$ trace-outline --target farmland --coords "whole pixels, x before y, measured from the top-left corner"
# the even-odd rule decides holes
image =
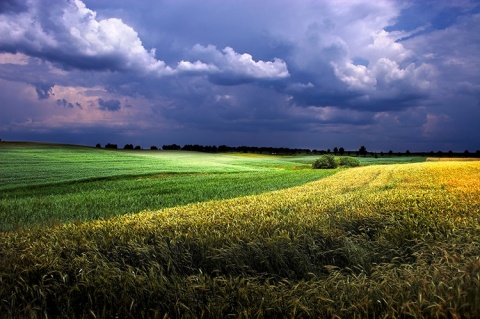
[[[105,218],[123,214],[163,208],[210,200],[231,198],[291,187],[332,175],[337,171],[314,171],[310,169],[312,157],[280,157],[243,154],[217,155],[203,153],[172,151],[163,152],[141,151],[117,151],[101,150],[83,147],[20,143],[16,144],[0,143],[1,178],[0,183],[0,230],[10,230],[20,227]]]
[[[48,157],[50,147],[45,147],[44,157],[14,168],[24,150],[41,153],[38,146],[2,149],[1,208],[7,220],[0,235],[0,312],[8,317],[133,318],[218,318],[230,316],[242,318],[303,317],[323,318],[338,317],[388,318],[455,317],[475,318],[480,314],[480,161],[424,162],[366,166],[328,171],[308,169],[314,158],[298,157],[219,155],[191,153],[134,153],[59,147],[57,156]],[[33,217],[15,218],[15,212],[25,205],[31,208],[24,216],[34,216],[43,202],[52,204],[43,211],[59,210],[60,215],[45,219]],[[165,205],[161,195],[171,188],[180,195]],[[92,206],[80,214],[61,219],[89,202]],[[155,194],[158,199],[144,207],[140,204]],[[67,206],[82,199],[83,194],[88,198],[81,206]],[[121,203],[110,210],[122,213],[106,212],[111,201]],[[74,152],[79,157],[68,163],[69,153]],[[92,215],[103,201],[107,206]],[[185,201],[180,200],[194,192],[198,193]],[[224,194],[217,194],[224,186],[228,189]],[[30,156],[24,156],[23,163],[30,161]]]

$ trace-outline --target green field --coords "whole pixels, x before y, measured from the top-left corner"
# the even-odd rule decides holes
[[[310,169],[313,157],[295,157],[265,156],[245,154],[212,154],[177,151],[139,151],[107,150],[74,146],[19,143],[0,143],[0,230],[10,230],[33,225],[50,225],[64,222],[81,221],[111,217],[117,215],[177,206],[195,202],[224,199],[260,193],[299,185],[331,175],[337,171],[315,171]]]
[[[6,318],[368,318],[477,318],[480,310],[480,162],[421,162],[424,158],[398,158],[395,164],[377,165],[369,159],[362,160],[365,166],[331,171],[309,169],[315,157],[307,156],[293,157],[153,151],[129,152],[46,145],[0,143],[0,197],[2,220],[0,236],[0,313]]]

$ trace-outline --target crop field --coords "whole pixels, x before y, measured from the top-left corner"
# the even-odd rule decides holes
[[[310,169],[313,157],[248,156],[244,154],[225,155],[175,151],[115,151],[74,146],[70,147],[40,144],[10,143],[0,143],[0,231],[11,230],[34,225],[51,225],[65,222],[82,221],[163,208],[210,200],[231,198],[296,186],[334,174],[336,171],[315,171]]]
[[[35,161],[46,178],[26,176],[31,164],[22,166],[23,172],[13,172],[12,168],[23,148],[35,153],[39,146],[25,147],[7,151],[0,146],[2,165],[1,210],[12,221],[3,223],[0,235],[0,313],[7,318],[388,318],[477,318],[480,313],[480,161],[448,161],[374,165],[328,171],[308,169],[313,161],[306,157],[252,156],[185,153],[141,153],[74,148],[68,152],[78,153],[78,162],[58,161],[57,168],[41,165],[59,160],[55,157]],[[94,197],[95,190],[101,191],[104,184],[106,190],[115,189],[128,199],[112,210],[126,209],[118,214],[99,211],[95,217],[86,212],[97,209],[98,202],[120,201],[120,197]],[[52,204],[42,212],[57,210],[72,217],[45,219],[34,217],[14,220],[15,210],[20,209],[23,200],[30,205],[28,216],[34,216],[43,202]],[[161,194],[171,187],[184,196],[197,190],[196,198],[181,202],[180,195],[164,206]],[[85,203],[96,203],[79,215],[72,215],[68,202],[81,201],[82,195],[91,196]],[[157,200],[152,207],[128,206],[131,200],[146,201],[157,192]],[[216,197],[214,189],[225,185],[231,185],[229,191]],[[109,170],[98,164],[103,159],[109,163]],[[15,173],[23,182],[13,182]],[[66,148],[56,150],[66,156]],[[84,173],[73,171],[76,167],[82,168]],[[2,177],[7,175],[11,182],[5,182]]]

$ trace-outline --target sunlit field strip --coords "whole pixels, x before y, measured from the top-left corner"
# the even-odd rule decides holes
[[[139,151],[109,150],[87,147],[29,143],[13,143],[1,142],[0,147],[0,190],[4,190],[24,187],[66,183],[67,182],[98,180],[165,173],[215,173],[238,172],[262,172],[275,171],[279,169],[308,169],[318,156],[309,155],[301,156],[280,156],[253,154],[214,154],[180,151],[155,151],[145,150]],[[424,161],[425,157],[400,157],[366,158],[360,157],[361,164],[406,163],[414,161]]]
[[[238,317],[360,317],[367,318],[476,317],[480,312],[480,225],[480,162],[448,162],[364,167],[348,169],[325,179],[285,190],[227,200],[206,202],[157,211],[122,216],[106,220],[62,225],[0,234],[1,268],[0,311],[11,317],[28,316],[122,317],[196,317],[217,318],[232,315]]]
[[[231,172],[264,171],[275,169],[273,159],[248,159],[219,154],[212,154],[192,152],[164,151],[138,151],[108,150],[83,147],[46,145],[40,144],[23,144],[0,143],[0,190],[33,185],[39,185],[114,177],[146,175],[158,173],[216,173]],[[277,165],[285,164],[294,165],[278,160]],[[266,161],[270,167],[264,167]]]
[[[68,222],[110,218],[121,214],[138,212],[148,209],[152,210],[198,202],[230,198],[254,194],[296,186],[334,174],[335,170],[319,170],[305,169],[303,170],[282,170],[254,172],[175,174],[160,174],[117,178],[48,185],[37,187],[26,186],[21,188],[3,190],[0,194],[0,231],[7,231],[34,225],[50,225]]]

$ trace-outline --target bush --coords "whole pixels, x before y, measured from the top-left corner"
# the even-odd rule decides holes
[[[327,155],[324,155],[319,158],[313,163],[312,168],[317,169],[332,169],[337,168],[338,164],[336,160],[335,159],[334,155],[329,154],[325,154]]]
[[[339,161],[339,165],[341,166],[350,167],[356,167],[360,165],[360,161],[356,158],[347,156],[345,157],[341,157]]]

